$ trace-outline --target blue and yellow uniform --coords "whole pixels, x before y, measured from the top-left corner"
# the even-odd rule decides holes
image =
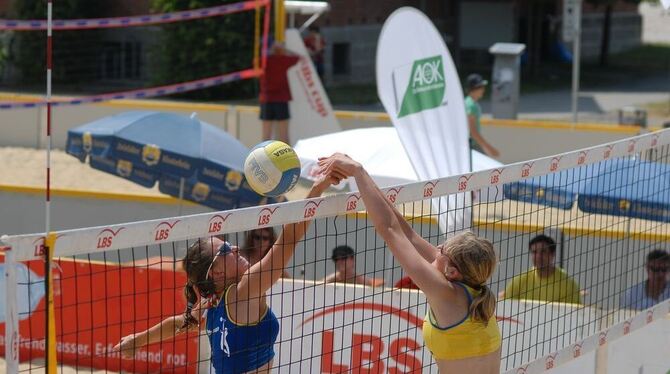
[[[468,286],[458,282],[453,282],[464,289],[468,299],[468,312],[462,320],[452,325],[442,328],[438,326],[432,312],[429,308],[423,323],[423,336],[426,347],[430,349],[435,359],[445,360],[455,360],[481,356],[497,351],[501,345],[501,336],[496,321],[496,317],[492,316],[486,324],[472,319],[469,312],[473,297],[477,292]]]
[[[238,374],[252,371],[261,367],[272,360],[275,354],[273,347],[279,332],[279,324],[277,318],[269,307],[257,323],[251,324],[237,324],[231,320],[227,307],[227,298],[228,292],[233,285],[226,289],[223,298],[216,307],[208,309],[206,313],[206,329],[211,348],[211,362],[216,374]]]

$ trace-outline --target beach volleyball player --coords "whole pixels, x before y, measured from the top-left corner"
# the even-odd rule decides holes
[[[303,238],[309,222],[286,224],[272,247],[261,260],[252,266],[238,253],[238,249],[215,237],[200,239],[190,246],[182,263],[187,275],[187,284],[183,287],[187,302],[187,308],[183,314],[170,317],[147,330],[124,337],[114,348],[127,358],[133,358],[136,350],[143,346],[171,338],[178,334],[194,329],[205,329],[210,342],[212,367],[217,374],[268,373],[272,367],[274,355],[274,346],[279,330],[278,320],[266,302],[266,293],[281,276],[296,247],[297,242]],[[318,197],[329,185],[338,183],[339,179],[332,175],[317,179],[308,194],[307,198]]]
[[[441,373],[461,373],[496,374],[500,372],[501,337],[494,313],[496,302],[495,296],[486,284],[498,262],[491,242],[468,232],[457,235],[438,247],[433,246],[414,231],[395,207],[384,195],[361,165],[345,155],[337,153],[329,157],[319,159],[320,174],[354,177],[368,213],[378,234],[383,238],[396,259],[426,296],[429,306],[423,325],[423,336],[426,347],[430,349]]]

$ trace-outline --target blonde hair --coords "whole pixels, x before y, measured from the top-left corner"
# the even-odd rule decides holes
[[[475,321],[479,321],[486,324],[494,314],[496,305],[496,298],[490,288],[485,284],[492,274],[495,269],[497,258],[492,243],[488,240],[477,236],[470,232],[464,232],[448,240],[443,246],[442,251],[449,259],[453,266],[457,268],[463,277],[463,283],[480,292],[474,297],[469,310],[471,316]]]

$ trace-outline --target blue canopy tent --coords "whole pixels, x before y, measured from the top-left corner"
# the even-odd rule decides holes
[[[644,161],[637,158],[608,160],[555,173],[506,184],[503,188],[505,198],[570,210],[576,200],[580,209],[585,212],[646,219],[666,222],[670,222],[670,165],[656,162]]]
[[[224,210],[267,203],[266,198],[254,192],[244,180],[243,165],[249,150],[236,139],[217,127],[198,120],[194,114],[190,117],[178,114],[146,111],[131,111],[100,119],[75,128],[68,131],[66,152],[85,162],[88,157],[91,167],[129,180],[151,189],[158,182],[160,191],[166,194],[198,203],[219,210]]]

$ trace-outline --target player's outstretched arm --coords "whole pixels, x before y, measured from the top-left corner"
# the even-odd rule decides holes
[[[119,352],[125,358],[130,359],[134,357],[136,351],[144,346],[173,338],[175,336],[188,331],[198,329],[198,325],[191,325],[186,328],[181,328],[184,324],[185,315],[183,314],[172,316],[167,318],[146,330],[141,332],[131,334],[124,337],[112,348],[112,352]],[[203,300],[200,305],[195,308],[191,312],[191,314],[198,322],[201,318],[206,302]]]
[[[265,294],[282,275],[287,265],[295,250],[296,245],[303,237],[311,221],[305,221],[296,223],[284,225],[282,231],[273,246],[259,262],[251,266],[238,285],[238,297],[251,299]],[[319,197],[330,185],[339,183],[339,179],[333,175],[328,177],[321,177],[315,181],[306,198],[312,198]]]
[[[333,156],[319,160],[320,173],[327,175],[335,172],[347,176],[351,176],[355,178],[366,207],[367,212],[373,223],[378,234],[385,240],[394,256],[417,285],[430,297],[431,290],[440,288],[434,287],[445,283],[445,277],[422,256],[417,256],[418,250],[404,233],[403,228],[393,206],[389,204],[372,179],[360,164],[352,160],[348,156],[341,154],[334,154]]]

